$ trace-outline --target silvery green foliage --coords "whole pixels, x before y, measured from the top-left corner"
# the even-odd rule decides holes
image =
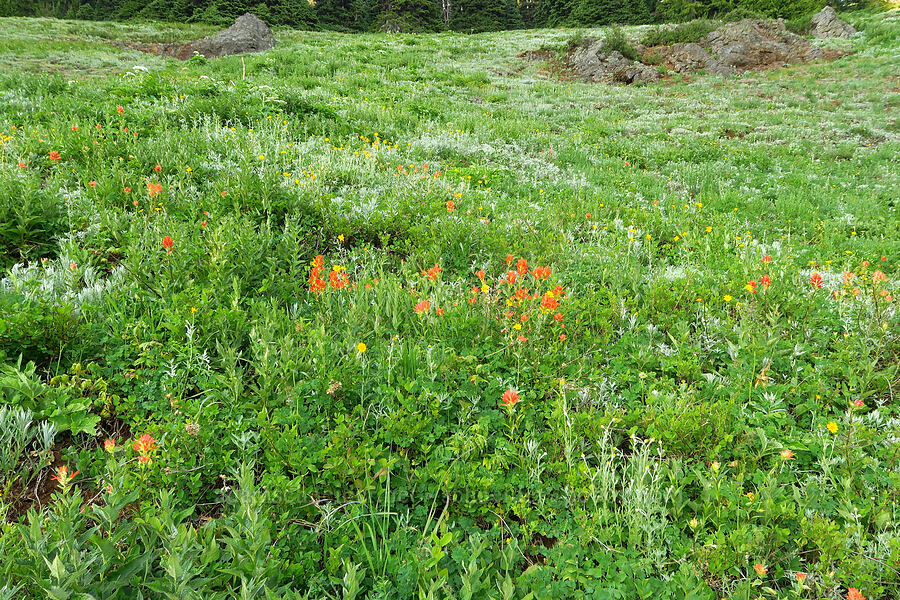
[[[33,263],[28,265],[20,263],[13,266],[6,277],[0,279],[0,290],[10,293],[20,294],[31,300],[53,303],[63,303],[70,304],[77,308],[85,304],[98,304],[109,291],[124,285],[125,273],[122,268],[114,268],[109,275],[104,276],[92,266],[71,268],[73,261],[67,257],[61,257],[53,261],[42,264]]]
[[[33,413],[27,409],[3,405],[0,409],[0,490],[18,480],[27,484],[41,467],[48,465],[52,456],[50,450],[56,437],[56,429],[54,425],[45,421],[35,424]]]

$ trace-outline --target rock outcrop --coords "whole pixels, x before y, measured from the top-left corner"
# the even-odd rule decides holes
[[[824,50],[814,45],[808,40],[787,30],[783,20],[763,20],[748,19],[726,24],[707,35],[700,43],[704,47],[708,48],[717,61],[729,67],[742,71],[776,67],[794,63],[802,63],[825,58],[826,54]]]
[[[637,55],[638,60],[633,60],[623,55],[622,40],[616,40],[613,45],[622,51],[611,50],[607,41],[590,38],[569,49],[566,58],[567,74],[579,76],[589,81],[612,83],[631,83],[655,81],[664,76],[656,66],[660,65],[673,72],[682,73],[705,72],[722,76],[780,67],[790,64],[832,59],[842,55],[844,51],[817,47],[810,40],[787,30],[784,20],[745,19],[737,22],[726,23],[694,42],[683,43],[647,48],[639,44],[628,46],[628,55]],[[826,8],[813,19],[816,34],[845,37],[856,31],[837,17],[832,9]],[[544,59],[544,55],[532,50],[518,55],[524,60]]]
[[[570,65],[575,73],[591,81],[600,82],[634,83],[654,81],[662,77],[660,72],[655,68],[627,58],[617,51],[608,52],[604,50],[604,42],[600,40],[588,40],[574,51],[570,58]]]
[[[189,59],[198,54],[208,58],[213,58],[236,54],[267,51],[275,47],[276,41],[270,28],[260,19],[254,15],[247,13],[237,19],[231,27],[212,36],[181,44],[168,43],[146,44],[124,44],[128,46],[144,52],[185,60]]]
[[[208,58],[220,57],[229,55],[270,50],[275,47],[275,38],[269,27],[260,19],[254,15],[247,13],[237,19],[231,27],[213,36],[185,44],[192,57],[195,52]]]
[[[817,38],[849,38],[857,32],[856,29],[838,17],[836,12],[831,6],[827,6],[818,13],[812,17],[810,34]]]
[[[729,76],[735,72],[731,67],[718,61],[698,43],[677,43],[666,48],[658,54],[666,66],[679,73],[703,71],[723,76]]]

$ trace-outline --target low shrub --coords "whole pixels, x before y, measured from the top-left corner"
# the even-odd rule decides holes
[[[724,22],[735,22],[747,19],[761,19],[766,17],[763,14],[745,7],[738,7],[723,14],[719,19]]]
[[[639,54],[632,44],[625,35],[622,29],[617,27],[613,27],[606,36],[603,41],[602,48],[602,52],[610,52],[617,51],[625,57],[631,60],[639,60]]]
[[[712,31],[716,29],[717,25],[714,21],[704,20],[696,20],[669,28],[658,27],[649,30],[640,41],[644,45],[650,47],[664,45],[671,45],[677,43],[685,43],[698,42]]]

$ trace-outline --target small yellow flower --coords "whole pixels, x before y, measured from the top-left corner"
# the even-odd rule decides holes
[[[265,160],[265,156],[264,154],[260,154],[258,157],[259,160]]]
[[[711,226],[707,226],[706,228],[706,232],[709,233],[712,231],[712,227]]]
[[[726,294],[723,298],[725,302],[729,302],[733,299],[731,295]]]
[[[362,354],[366,352],[367,348],[366,344],[361,342],[356,346],[358,353]]]
[[[346,237],[342,234],[341,233],[338,237],[338,239],[340,242],[344,242],[345,238]]]
[[[834,421],[827,423],[826,427],[831,434],[836,434],[838,430],[838,426]]]
[[[197,312],[199,310],[195,307],[193,307],[192,306],[191,311],[192,314]]]
[[[513,324],[513,329],[517,330],[517,331],[522,329],[522,325],[518,323],[517,322],[514,326]]]
[[[482,293],[488,293],[489,289],[490,289],[489,286],[485,285],[484,284],[481,288]]]

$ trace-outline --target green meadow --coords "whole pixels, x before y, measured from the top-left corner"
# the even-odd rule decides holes
[[[582,83],[557,66],[518,58],[526,50],[562,52],[569,40],[605,30],[531,30],[478,34],[345,34],[275,29],[278,45],[268,53],[181,62],[139,52],[128,45],[192,39],[214,31],[209,26],[0,18],[0,595],[0,599],[586,599],[888,599],[900,597],[900,315],[900,122],[900,11],[843,13],[861,32],[850,40],[815,41],[844,53],[839,59],[734,76],[668,74],[659,84],[624,86]]]

